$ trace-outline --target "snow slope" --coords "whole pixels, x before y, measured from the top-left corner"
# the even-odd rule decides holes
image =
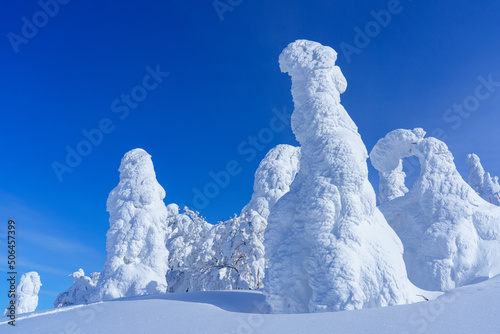
[[[0,319],[0,333],[28,333],[33,334],[86,333],[101,334],[124,333],[170,333],[174,334],[211,333],[221,334],[228,333],[254,334],[261,333],[277,334],[310,333],[320,334],[343,333],[403,334],[424,333],[500,333],[500,275],[486,281],[456,289],[432,301],[406,305],[348,311],[302,314],[260,314],[264,297],[260,292],[240,291],[219,291],[165,294],[135,297],[86,305],[72,306],[26,314],[18,317],[15,328],[8,325],[5,318]]]

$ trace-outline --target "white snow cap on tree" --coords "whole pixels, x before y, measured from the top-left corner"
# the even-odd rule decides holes
[[[500,208],[485,202],[477,194],[462,178],[456,169],[451,152],[444,143],[434,138],[426,138],[423,129],[418,128],[413,130],[400,129],[391,132],[378,142],[370,153],[371,163],[381,173],[388,173],[399,168],[400,159],[414,155],[419,159],[421,166],[420,175],[409,192],[405,196],[396,198],[379,206],[390,225],[394,227],[404,245],[404,256],[410,280],[422,289],[446,291],[473,281],[482,277],[490,277],[500,273]],[[474,187],[479,181],[472,178]],[[479,166],[474,164],[477,171]]]
[[[38,305],[38,294],[40,290],[41,285],[40,275],[36,272],[29,272],[22,275],[17,286],[16,291],[16,298],[15,302],[16,306],[16,314],[26,313],[35,311]],[[4,311],[4,315],[6,314]]]
[[[469,166],[468,183],[482,198],[491,203],[500,206],[500,186],[498,183],[498,177],[494,177],[492,178],[490,174],[485,172],[480,162],[479,157],[475,154],[470,154],[466,156],[466,161]]]
[[[345,91],[347,83],[339,68],[335,64],[337,53],[332,49],[315,42],[300,40],[288,45],[279,57],[282,72],[288,72],[292,79],[292,92],[295,108],[292,117],[292,129],[301,146],[300,171],[290,187],[290,191],[282,197],[271,210],[264,240],[269,267],[264,282],[264,293],[272,311],[278,313],[313,312],[356,309],[407,303],[411,301],[413,287],[406,276],[402,244],[377,208],[375,192],[368,180],[367,153],[356,126],[340,103],[340,94]]]
[[[89,277],[85,276],[84,270],[80,268],[80,269],[69,276],[69,278],[74,278],[74,281],[71,287],[66,291],[58,295],[54,303],[55,308],[72,305],[85,304],[89,302],[90,298],[95,292],[96,287],[99,277],[99,273],[91,273]]]
[[[107,233],[107,240],[106,247],[108,255],[98,283],[96,300],[106,300],[118,298],[165,292],[167,288],[165,276],[168,265],[168,251],[165,246],[168,212],[163,200],[165,196],[165,191],[157,181],[151,157],[147,152],[141,149],[134,149],[125,154],[120,164],[120,182],[110,193],[107,203],[107,210],[110,214],[110,228]]]

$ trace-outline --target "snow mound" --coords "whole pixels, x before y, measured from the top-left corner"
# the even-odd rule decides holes
[[[16,288],[15,306],[17,315],[25,313],[34,312],[38,305],[38,294],[40,290],[41,285],[40,275],[36,272],[29,272],[22,275]],[[6,309],[3,314],[4,316],[10,312]]]
[[[400,129],[391,132],[377,143],[370,154],[372,164],[381,174],[399,170],[402,158],[416,156],[421,163],[421,173],[410,191],[405,195],[382,203],[379,207],[389,223],[396,231],[404,245],[404,256],[410,280],[422,289],[446,291],[483,277],[490,277],[500,273],[500,208],[485,202],[460,176],[453,161],[453,157],[446,144],[432,137],[426,138],[423,129],[418,128],[413,130]],[[398,179],[391,187],[398,188],[402,181]]]
[[[96,287],[99,277],[100,273],[91,273],[89,277],[85,276],[84,270],[80,268],[80,269],[69,276],[69,278],[74,278],[74,281],[71,287],[66,291],[58,295],[54,303],[55,308],[72,305],[85,304],[89,302],[90,298],[95,292]]]
[[[466,161],[469,166],[468,184],[484,199],[490,203],[500,206],[500,186],[498,182],[498,177],[494,177],[492,178],[490,174],[485,172],[481,164],[478,156],[474,154],[470,154],[466,157]]]
[[[407,278],[401,242],[377,208],[374,190],[368,180],[367,158],[368,154],[354,123],[340,103],[340,94],[346,90],[347,83],[339,68],[334,65],[338,54],[332,49],[312,41],[300,40],[289,45],[282,52],[279,59],[282,72],[288,72],[292,80],[292,92],[295,108],[292,117],[292,129],[301,146],[300,171],[290,187],[290,191],[282,197],[271,210],[264,240],[269,267],[264,280],[264,291],[272,312],[280,313],[312,312],[346,310],[409,303],[413,297],[411,292],[414,288]]]
[[[120,182],[110,193],[107,203],[107,209],[110,214],[110,229],[108,230],[106,247],[108,255],[97,285],[97,293],[91,300],[104,300],[163,292],[167,291],[167,283],[165,277],[168,265],[168,251],[165,246],[167,227],[168,212],[163,200],[165,196],[165,191],[157,181],[151,157],[147,152],[141,149],[134,149],[125,154],[120,164]]]

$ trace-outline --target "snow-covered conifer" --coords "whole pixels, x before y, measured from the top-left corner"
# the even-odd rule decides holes
[[[280,68],[292,77],[292,92],[295,108],[292,117],[292,129],[301,146],[300,171],[290,187],[290,191],[282,197],[271,210],[264,240],[269,266],[264,282],[264,292],[273,312],[312,312],[355,309],[406,303],[410,301],[410,291],[413,287],[407,278],[402,255],[403,249],[400,241],[377,208],[375,192],[368,180],[367,153],[356,126],[340,103],[340,94],[345,91],[347,83],[339,68],[334,65],[338,54],[332,49],[311,41],[299,40],[289,45],[280,55]]]
[[[151,157],[147,152],[141,149],[134,149],[125,154],[120,165],[120,182],[110,193],[107,203],[107,209],[110,214],[110,229],[108,230],[106,248],[108,253],[106,261],[97,285],[97,293],[93,300],[107,300],[116,298],[165,292],[167,288],[165,277],[168,265],[168,251],[165,245],[167,226],[168,212],[164,203],[165,191],[157,181]]]
[[[371,163],[381,173],[388,173],[399,168],[400,159],[416,155],[421,165],[421,174],[407,194],[384,203],[379,206],[390,225],[395,228],[404,245],[404,255],[409,277],[414,284],[423,289],[446,291],[475,280],[481,277],[488,277],[500,273],[500,208],[485,202],[460,176],[453,161],[453,157],[446,144],[434,138],[424,138],[425,132],[419,128],[412,130],[394,130],[378,141],[370,154]],[[481,181],[482,168],[476,158],[472,170],[471,185],[477,189],[482,188]]]
[[[489,202],[496,205],[500,205],[500,186],[498,183],[498,177],[494,177],[492,178],[490,174],[486,173],[480,162],[479,157],[475,154],[470,154],[466,157],[466,161],[469,166],[468,182],[471,187],[484,199]]]
[[[25,313],[34,312],[38,305],[38,294],[40,290],[41,285],[40,275],[36,272],[29,272],[22,275],[16,288],[15,307],[16,305],[16,314],[21,314]],[[8,311],[4,311],[4,315],[6,315]]]
[[[90,273],[90,277],[85,276],[83,269],[79,268],[81,269],[68,276],[74,279],[72,286],[66,291],[58,295],[54,303],[55,308],[72,305],[84,304],[88,303],[91,297],[95,292],[100,273]]]

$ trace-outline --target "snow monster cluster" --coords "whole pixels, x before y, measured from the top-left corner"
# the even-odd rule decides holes
[[[278,145],[266,155],[255,174],[254,192],[250,202],[232,219],[213,225],[188,208],[180,209],[176,204],[164,205],[165,191],[157,181],[150,155],[140,148],[128,152],[121,161],[119,185],[109,194],[107,209],[110,214],[110,228],[107,235],[107,257],[102,273],[92,273],[88,278],[81,269],[69,276],[75,279],[73,285],[55,299],[55,307],[147,294],[204,290],[239,289],[262,289],[271,313],[321,312],[358,309],[416,302],[423,290],[446,291],[468,283],[500,274],[500,203],[498,179],[485,172],[477,156],[468,155],[469,184],[457,173],[452,154],[444,143],[434,138],[426,138],[422,129],[392,131],[375,145],[369,156],[354,122],[340,103],[340,95],[346,90],[347,82],[336,62],[337,54],[333,49],[312,41],[298,40],[285,47],[279,58],[280,69],[291,76],[294,108],[291,121],[293,131],[300,146]],[[421,174],[410,190],[405,185],[405,174],[402,170],[402,159],[414,155],[420,160]],[[31,274],[22,284],[28,286],[26,310],[32,312],[39,286],[37,275]],[[368,156],[380,175],[378,200],[368,178]],[[425,292],[430,297],[438,294]]]

